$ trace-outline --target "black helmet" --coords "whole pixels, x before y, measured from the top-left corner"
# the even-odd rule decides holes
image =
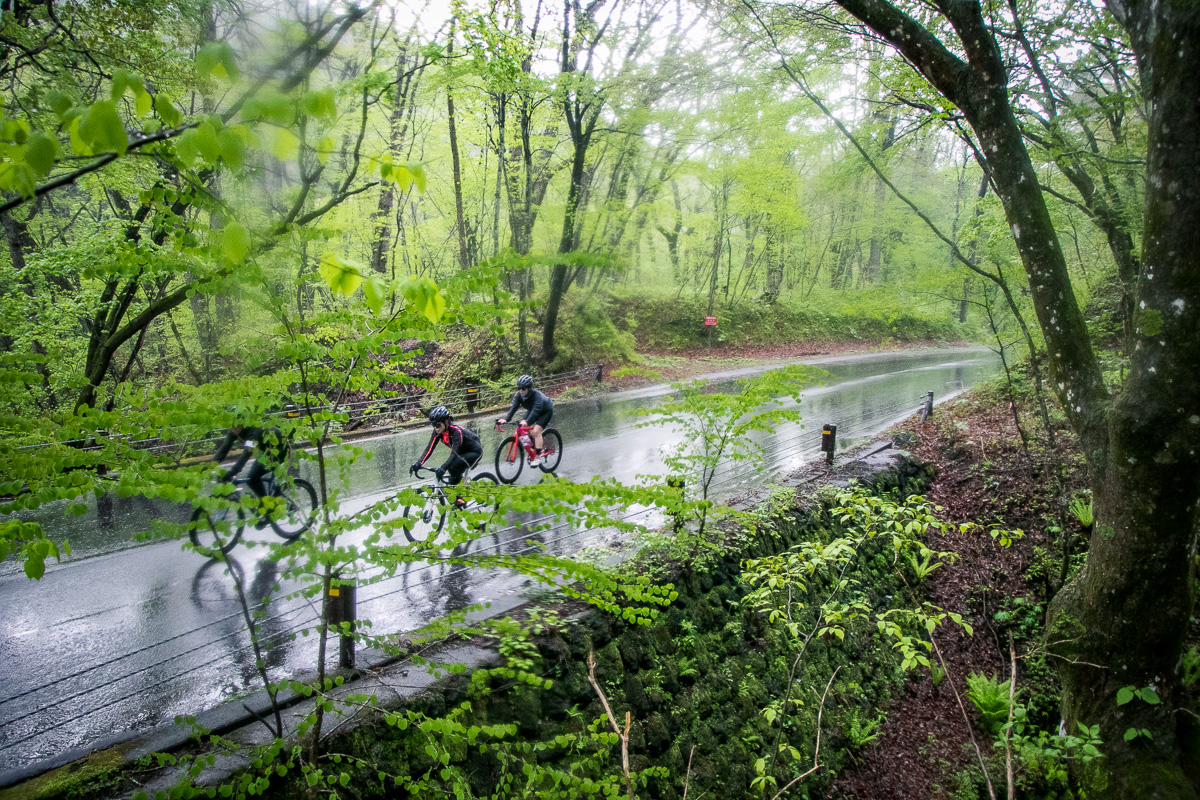
[[[434,408],[429,412],[428,416],[430,423],[436,423],[451,420],[451,414],[445,406],[439,405]]]
[[[533,388],[534,381],[532,376],[526,374],[519,377],[517,381],[517,389]]]

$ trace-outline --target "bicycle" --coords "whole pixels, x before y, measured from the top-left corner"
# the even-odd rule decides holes
[[[221,507],[213,509],[197,507],[191,516],[190,538],[197,551],[215,558],[217,553],[226,554],[240,541],[250,509],[244,498],[258,499],[246,478],[236,478],[232,482],[235,488]],[[271,471],[262,478],[267,497],[284,500],[272,510],[263,509],[260,519],[274,529],[279,536],[290,543],[311,527],[317,513],[317,498],[314,486],[302,479],[295,479],[290,489],[283,488]]]
[[[457,505],[449,497],[449,493],[476,482],[498,485],[496,477],[487,472],[480,472],[473,476],[464,475],[463,482],[455,487],[443,482],[437,482],[421,487],[417,490],[424,496],[424,504],[405,506],[402,514],[405,519],[411,518],[413,522],[403,525],[405,535],[411,543],[422,543],[434,538],[441,532],[448,512],[472,514],[488,514],[487,518],[477,526],[481,531],[490,520],[496,516],[499,510],[499,502],[470,497],[464,498],[463,505]],[[423,472],[435,472],[425,466],[416,470],[417,478]]]
[[[503,484],[512,484],[517,480],[523,468],[526,458],[533,459],[536,455],[531,438],[532,427],[527,425],[522,421],[518,421],[515,434],[502,440],[496,452],[495,461],[497,475]],[[542,432],[543,444],[542,461],[539,467],[544,473],[554,473],[558,467],[561,460],[563,446],[561,436],[556,429],[548,427]],[[497,421],[497,431],[503,431],[503,421]]]

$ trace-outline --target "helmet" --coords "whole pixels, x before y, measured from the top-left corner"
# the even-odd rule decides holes
[[[533,377],[527,374],[519,377],[517,381],[517,389],[532,388],[534,384]]]
[[[435,423],[450,420],[451,416],[448,410],[445,406],[439,405],[434,408],[429,412],[428,416],[430,423]]]

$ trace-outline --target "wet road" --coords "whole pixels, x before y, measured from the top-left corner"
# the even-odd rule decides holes
[[[41,582],[27,581],[13,561],[3,563],[0,582],[0,770],[15,768],[121,731],[146,729],[247,693],[259,680],[232,580],[221,565],[180,550],[178,541],[137,540],[153,519],[181,519],[189,510],[162,506],[139,498],[113,499],[64,525],[57,509],[42,510],[48,530],[72,540],[72,558],[50,568]],[[837,423],[840,444],[874,433],[919,406],[919,396],[931,389],[940,400],[998,372],[998,362],[987,350],[952,350],[815,360],[830,373],[824,384],[803,393],[803,425],[783,425],[764,438],[767,476],[786,473],[817,457],[821,424]],[[639,476],[664,473],[660,450],[676,439],[670,429],[637,428],[629,410],[658,403],[668,389],[660,386],[556,405],[554,426],[564,432],[565,446],[559,476],[581,482],[597,476],[633,483]],[[525,590],[523,580],[506,573],[487,573],[450,566],[415,564],[399,575],[373,584],[365,574],[358,592],[359,618],[372,620],[375,633],[412,630],[443,613]],[[304,599],[285,599],[291,587],[285,580],[282,593],[271,590],[281,577],[265,548],[238,547],[230,556],[253,603],[270,596],[259,636],[268,643],[267,661],[274,677],[314,664],[316,638],[297,636],[317,620],[317,608]],[[359,461],[344,488],[344,506],[352,510],[394,493],[429,437],[426,431],[411,431],[355,442],[373,456]],[[549,553],[568,553],[609,544],[618,535],[614,531],[555,528],[538,536]],[[476,547],[514,553],[530,546],[519,526],[490,532]],[[744,485],[745,469],[728,467],[718,472],[713,491],[728,497]],[[472,423],[483,439],[488,468],[500,436],[483,420]],[[746,369],[713,376],[717,382],[758,370]],[[527,468],[520,482],[536,479]],[[246,538],[266,538],[248,529]],[[655,522],[645,512],[638,521]]]

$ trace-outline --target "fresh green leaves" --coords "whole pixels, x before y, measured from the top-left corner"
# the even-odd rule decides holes
[[[23,570],[28,579],[39,580],[44,576],[46,559],[51,557],[58,561],[63,554],[70,554],[70,544],[64,541],[61,548],[58,543],[47,538],[40,525],[36,523],[13,520],[0,521],[0,561],[5,560],[11,553],[17,553],[24,561]]]
[[[238,79],[239,73],[232,48],[227,42],[219,41],[206,43],[198,49],[195,61],[195,69],[198,77],[205,77],[212,76],[232,82]]]
[[[333,294],[343,296],[350,296],[362,285],[363,279],[360,267],[343,259],[333,252],[328,252],[323,255],[318,269],[321,276]]]
[[[243,225],[235,221],[227,226],[221,237],[222,253],[226,261],[233,264],[242,263],[248,254],[251,242],[249,233]]]
[[[1126,686],[1119,689],[1117,693],[1116,700],[1118,706],[1124,705],[1130,702],[1136,698],[1150,705],[1156,705],[1162,702],[1153,686],[1149,686],[1142,688],[1131,686]]]

